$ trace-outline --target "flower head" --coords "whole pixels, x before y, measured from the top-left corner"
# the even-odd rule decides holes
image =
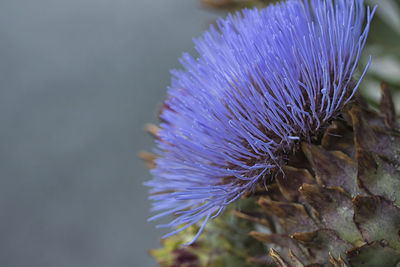
[[[279,169],[298,141],[307,141],[334,118],[355,93],[369,63],[360,79],[356,82],[353,76],[366,40],[373,11],[367,10],[367,21],[364,27],[365,8],[362,0],[290,0],[261,10],[253,9],[243,11],[219,20],[216,27],[212,26],[201,38],[195,41],[198,59],[185,54],[181,59],[183,70],[173,72],[173,79],[161,117],[162,122],[159,130],[156,166],[152,171],[154,178],[148,184],[152,189],[153,210],[159,212],[153,219],[172,214],[176,217],[166,226],[171,227],[183,226],[169,235],[180,231],[200,221],[204,221],[198,235],[209,219],[221,213],[228,204],[236,200]]]

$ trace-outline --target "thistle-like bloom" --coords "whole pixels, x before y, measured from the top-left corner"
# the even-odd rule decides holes
[[[356,91],[369,63],[358,81],[353,76],[366,40],[370,24],[374,11],[365,8],[362,0],[290,0],[284,3],[270,6],[262,10],[246,10],[218,21],[216,27],[212,26],[201,38],[195,41],[198,59],[184,54],[180,61],[184,70],[173,72],[173,79],[161,117],[161,123],[157,141],[158,145],[156,166],[152,171],[154,179],[147,183],[152,189],[153,210],[160,213],[151,219],[173,214],[175,218],[169,224],[160,226],[174,227],[183,226],[166,236],[183,230],[191,225],[204,221],[198,235],[209,219],[216,217],[231,203],[279,170],[298,142],[308,141],[329,123],[352,97]]]

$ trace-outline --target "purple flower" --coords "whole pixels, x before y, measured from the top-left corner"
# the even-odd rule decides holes
[[[362,0],[314,0],[308,1],[290,0],[261,10],[253,9],[243,11],[219,20],[216,27],[212,26],[201,38],[195,41],[198,59],[184,53],[180,61],[184,70],[174,71],[172,82],[161,118],[162,122],[159,130],[156,166],[152,171],[154,179],[146,184],[151,187],[152,210],[158,212],[150,221],[171,214],[175,216],[170,223],[161,227],[181,227],[166,236],[177,233],[194,224],[203,221],[202,227],[195,238],[200,234],[208,220],[216,217],[231,203],[276,172],[299,141],[308,141],[332,120],[355,93],[369,65],[365,69],[360,79],[356,81],[353,76],[366,40],[374,10],[367,9],[367,21],[364,27],[365,8]]]

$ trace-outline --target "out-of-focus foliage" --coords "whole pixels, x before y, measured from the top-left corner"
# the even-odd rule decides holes
[[[368,5],[373,6],[378,5],[377,12],[374,18],[367,43],[362,56],[361,65],[365,67],[371,54],[373,61],[367,76],[365,77],[361,89],[365,97],[369,100],[371,104],[376,104],[379,100],[380,93],[377,89],[382,81],[386,81],[393,90],[394,103],[400,103],[400,0],[365,0]],[[220,11],[222,16],[224,12],[230,12],[247,7],[256,7],[261,8],[278,1],[274,0],[200,0],[204,7],[215,9]],[[397,105],[397,111],[400,112],[400,105]]]
[[[197,239],[195,243],[189,246],[182,246],[182,244],[190,242],[195,236],[199,229],[198,225],[192,226],[184,231],[162,240],[161,239],[162,247],[157,249],[151,250],[150,253],[157,261],[162,266],[187,266],[203,266],[218,267],[229,266],[233,267],[254,266],[266,266],[264,261],[262,265],[257,263],[255,258],[251,257],[255,255],[258,256],[267,255],[267,248],[259,242],[254,242],[254,239],[248,235],[249,230],[254,227],[252,222],[244,220],[233,214],[233,211],[239,209],[247,209],[251,208],[256,204],[248,200],[242,200],[239,204],[230,206],[224,214],[208,223],[204,230],[204,233]]]
[[[229,11],[236,10],[247,7],[256,7],[254,6],[261,8],[266,6],[271,3],[277,1],[275,0],[201,0],[202,4],[207,7],[211,8],[215,8],[223,10],[227,10]]]
[[[363,61],[366,62],[369,55],[373,55],[373,62],[367,76],[364,78],[363,94],[369,99],[375,102],[378,100],[380,92],[376,90],[378,84],[384,79],[394,91],[394,103],[400,103],[400,0],[367,0],[368,5],[376,5],[378,6],[376,15],[373,21],[366,47],[363,53],[364,59]],[[396,108],[400,108],[398,104]]]

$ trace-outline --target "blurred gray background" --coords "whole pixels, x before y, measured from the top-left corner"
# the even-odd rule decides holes
[[[193,52],[192,37],[197,37],[218,14],[200,9],[196,0],[14,0],[1,0],[0,5],[0,212],[0,266],[156,266],[155,262],[147,254],[148,249],[157,247],[161,231],[155,229],[155,223],[148,223],[150,203],[147,199],[147,189],[141,184],[151,177],[137,156],[139,150],[150,150],[154,144],[142,129],[145,122],[157,122],[156,115],[170,80],[169,69],[179,67],[177,59],[183,51]]]

